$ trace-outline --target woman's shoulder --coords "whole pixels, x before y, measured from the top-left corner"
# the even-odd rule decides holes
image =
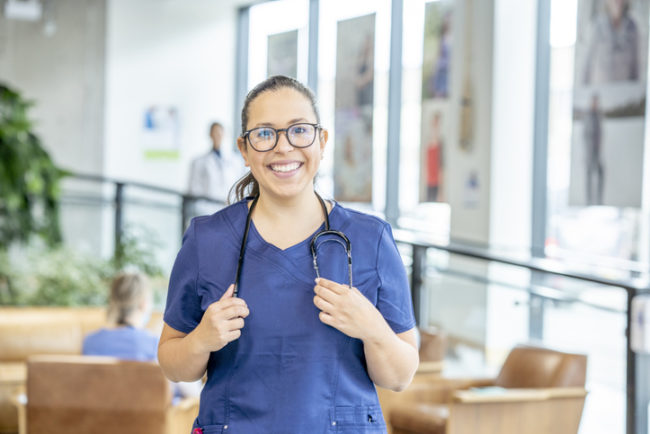
[[[391,227],[384,219],[377,215],[350,208],[337,203],[335,203],[333,210],[335,210],[339,216],[342,226],[341,230],[347,227],[354,231],[359,230],[368,233],[368,232],[380,234],[388,227]]]
[[[191,226],[193,226],[194,230],[201,233],[205,231],[212,232],[224,229],[225,228],[232,228],[240,225],[245,218],[247,211],[247,199],[242,200],[229,205],[210,215],[194,217],[191,222]]]

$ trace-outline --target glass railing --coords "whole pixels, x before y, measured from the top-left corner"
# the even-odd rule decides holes
[[[479,246],[428,238],[411,230],[394,229],[394,233],[409,273],[416,317],[419,325],[439,327],[449,335],[449,346],[444,375],[494,375],[510,349],[519,343],[531,343],[588,355],[587,397],[580,429],[581,434],[647,433],[647,403],[650,385],[642,383],[636,369],[650,366],[646,357],[632,352],[628,331],[631,323],[630,308],[633,297],[649,292],[647,275],[634,270],[601,268],[601,274],[590,274],[583,263],[573,267],[566,261],[534,258],[528,253],[501,252]],[[61,213],[65,243],[74,249],[102,257],[112,256],[117,241],[127,236],[145,240],[152,245],[155,260],[167,276],[181,243],[183,232],[192,216],[214,212],[223,207],[223,203],[190,196],[168,189],[92,176],[73,176],[64,182]]]

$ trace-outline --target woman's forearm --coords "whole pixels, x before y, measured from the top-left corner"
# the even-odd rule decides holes
[[[415,334],[413,330],[397,335],[391,329],[385,321],[382,327],[375,333],[363,341],[369,376],[377,386],[397,391],[404,390],[410,383],[417,369],[419,359],[415,344]]]
[[[186,382],[195,381],[203,377],[206,370],[210,353],[198,349],[194,342],[194,337],[191,333],[183,337],[172,337],[160,343],[158,350],[158,357],[159,363],[167,377],[171,380],[177,382],[181,381]]]

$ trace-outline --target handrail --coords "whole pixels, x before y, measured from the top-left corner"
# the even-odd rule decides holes
[[[194,195],[166,187],[162,187],[136,181],[127,181],[101,175],[85,174],[75,172],[65,177],[67,178],[74,179],[78,179],[106,183],[111,183],[117,185],[121,185],[151,190],[187,198],[193,200],[201,200],[217,204],[224,205],[224,202],[206,196]]]
[[[563,277],[572,278],[612,287],[618,287],[640,293],[650,293],[650,280],[638,278],[625,281],[601,277],[582,273],[566,271],[560,262],[552,259],[532,258],[525,260],[521,260],[493,254],[478,248],[451,242],[447,244],[425,239],[410,231],[397,229],[393,231],[396,242],[424,248],[432,248],[472,258],[525,268],[534,271]]]
[[[643,293],[650,292],[650,277],[630,279],[626,281],[606,278],[583,273],[568,271],[563,262],[557,260],[542,258],[530,258],[526,260],[517,259],[502,255],[497,255],[490,253],[484,248],[456,242],[445,243],[432,240],[426,236],[410,230],[397,228],[392,231],[396,242],[409,245],[435,249],[472,258],[530,269],[530,270],[569,278],[573,278],[601,285],[617,287]],[[169,188],[157,186],[137,181],[126,181],[100,175],[73,173],[68,178],[110,183],[155,191],[178,196],[190,201],[205,201],[220,205],[225,205],[225,203],[206,196],[193,195]]]

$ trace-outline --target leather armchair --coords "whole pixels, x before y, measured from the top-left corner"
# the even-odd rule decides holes
[[[20,434],[48,433],[53,434],[68,434],[81,433],[107,434],[111,433],[132,434],[148,433],[157,434],[184,434],[190,432],[192,423],[198,412],[198,398],[189,398],[172,407],[172,396],[170,383],[164,376],[160,367],[156,363],[124,361],[108,357],[70,356],[36,356],[29,358],[27,365],[27,404],[18,412],[25,416],[20,421]]]
[[[442,377],[422,382],[414,382],[402,395],[401,402],[392,408],[388,417],[393,434],[510,434],[545,434],[551,432],[558,434],[575,434],[578,430],[585,399],[586,356],[527,346],[519,346],[510,351],[496,379],[451,379]]]

